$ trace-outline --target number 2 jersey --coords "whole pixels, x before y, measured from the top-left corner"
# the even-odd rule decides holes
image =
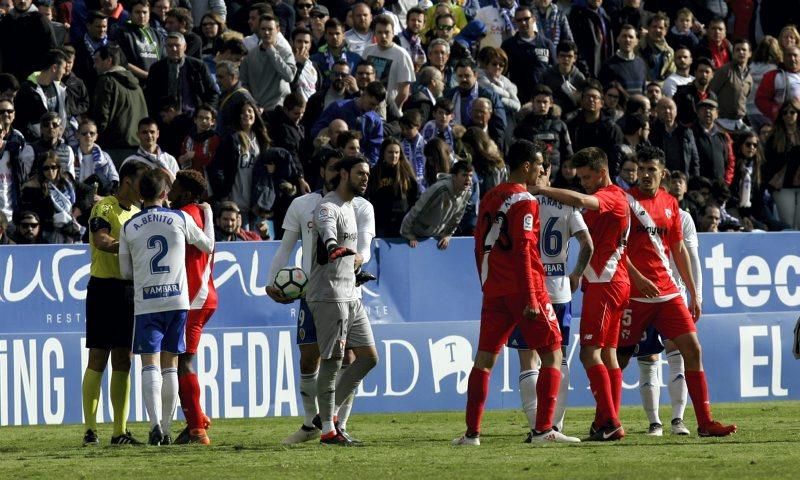
[[[185,265],[186,243],[198,246],[202,251],[211,252],[214,246],[213,227],[209,218],[204,232],[200,230],[193,220],[183,212],[159,207],[148,207],[139,212],[126,223],[121,232],[119,251],[122,274],[132,271],[134,283],[134,311],[136,315],[150,313],[189,309],[189,295]]]
[[[538,241],[539,231],[539,204],[535,197],[528,192],[524,185],[515,183],[503,183],[488,192],[480,202],[478,222],[475,232],[475,253],[477,267],[485,298],[497,297],[509,295],[526,295],[529,305],[537,306],[537,293],[546,292],[544,281],[544,272],[540,258]]]
[[[570,238],[580,231],[586,231],[587,227],[580,212],[577,208],[563,204],[543,195],[536,195],[539,207],[540,231],[539,237],[540,253],[545,276],[545,284],[552,304],[563,304],[571,301],[572,294],[567,271],[567,262]]]

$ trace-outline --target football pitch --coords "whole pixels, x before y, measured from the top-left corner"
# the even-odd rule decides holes
[[[622,417],[628,435],[621,442],[533,446],[522,443],[526,429],[522,412],[513,410],[487,411],[481,447],[450,447],[450,440],[463,432],[463,412],[380,414],[359,414],[357,401],[349,426],[350,433],[364,441],[362,448],[325,447],[313,442],[290,447],[280,446],[280,440],[300,426],[299,418],[272,418],[237,420],[215,420],[210,431],[213,446],[115,447],[108,445],[111,425],[100,425],[101,447],[81,447],[82,427],[77,425],[62,426],[0,427],[0,478],[155,478],[162,479],[269,478],[380,479],[409,478],[534,478],[667,478],[798,478],[798,442],[800,438],[800,402],[715,404],[713,412],[721,421],[738,423],[739,433],[724,439],[698,439],[692,409],[686,411],[686,422],[693,434],[685,438],[668,434],[669,405],[660,414],[666,424],[664,438],[645,437],[647,421],[639,407],[623,407]],[[569,434],[584,437],[594,411],[586,408],[568,410],[565,431]],[[146,440],[146,424],[128,424],[136,437]],[[182,422],[176,422],[176,430],[183,427]]]

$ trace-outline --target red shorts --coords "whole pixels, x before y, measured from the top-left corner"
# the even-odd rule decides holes
[[[498,297],[484,298],[481,313],[481,323],[478,350],[497,354],[506,343],[511,332],[518,326],[529,348],[538,350],[552,345],[552,350],[560,348],[561,336],[558,321],[546,291],[535,295],[542,311],[534,320],[523,316],[523,312],[528,303],[528,295],[513,295]]]
[[[186,342],[186,348],[185,353],[192,354],[196,354],[198,346],[200,341],[203,328],[208,322],[215,311],[215,309],[205,309],[189,310],[188,317],[185,329]]]
[[[619,339],[620,346],[630,346],[639,343],[646,328],[652,324],[665,339],[673,339],[683,334],[696,332],[696,328],[691,314],[681,296],[677,296],[667,301],[656,303],[648,303],[631,300],[623,316]]]
[[[624,309],[628,302],[630,290],[630,284],[622,282],[613,282],[609,283],[588,283],[584,292],[580,325],[580,344],[608,348],[616,348],[618,341],[621,317]]]

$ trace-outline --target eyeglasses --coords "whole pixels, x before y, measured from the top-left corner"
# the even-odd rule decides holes
[[[755,148],[758,147],[758,143],[756,142],[746,142],[745,141],[744,146],[749,147]]]
[[[437,25],[436,28],[438,30],[449,31],[453,30],[454,27],[451,25]]]
[[[506,64],[502,62],[491,62],[491,65],[496,67],[505,68]]]
[[[98,133],[95,131],[84,131],[79,133],[81,134],[79,135],[86,136],[97,136]]]
[[[38,227],[39,225],[39,223],[23,222],[25,223],[20,223],[20,228],[23,229],[34,229]]]
[[[13,109],[0,109],[0,115],[3,114],[11,115],[16,111]]]
[[[526,23],[532,19],[532,16],[528,16],[528,17],[515,18],[515,21],[521,23]]]
[[[327,16],[321,13],[313,13],[309,16],[313,19],[315,19],[320,20],[325,18]]]
[[[311,4],[295,4],[296,8],[299,9],[310,9],[315,5]]]
[[[51,170],[52,171],[56,171],[60,169],[60,166],[58,165],[44,165],[43,167],[42,165],[42,170],[45,171]]]
[[[798,111],[796,110],[788,110],[784,112],[783,111],[783,115],[797,115],[798,113]]]

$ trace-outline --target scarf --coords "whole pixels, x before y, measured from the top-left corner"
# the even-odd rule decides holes
[[[753,162],[749,162],[743,165],[741,173],[742,174],[740,186],[739,203],[738,207],[743,208],[751,208],[752,181],[753,167]]]
[[[339,60],[343,60],[347,63],[347,59],[346,52],[347,50],[346,45],[341,48],[341,52],[338,56],[338,58],[334,58],[334,56],[330,48],[325,48],[324,54],[328,69],[327,68],[326,77],[329,77],[335,63]]]
[[[502,31],[511,34],[513,34],[516,30],[514,26],[513,19],[515,11],[518,7],[518,2],[515,0],[513,4],[510,8],[500,7],[498,0],[493,0],[493,5],[495,9],[497,9],[503,23],[503,27]]]
[[[440,138],[446,141],[450,147],[451,151],[455,151],[454,133],[451,126],[449,126],[445,129],[441,131],[436,126],[435,120],[431,120],[426,123],[421,132],[422,137],[426,143],[435,137]]]
[[[108,37],[104,37],[98,41],[93,41],[87,32],[84,36],[84,43],[90,57],[94,55],[95,51],[102,46],[108,45]]]
[[[407,29],[404,29],[400,34],[409,42],[409,52],[411,55],[412,61],[421,56],[421,58],[425,59],[426,55],[421,43],[421,39],[419,35],[413,34]]]
[[[406,158],[411,164],[418,181],[424,179],[426,158],[424,152],[425,143],[426,143],[421,134],[417,134],[415,138],[411,140],[403,139],[401,142],[401,147]]]
[[[83,154],[80,148],[76,148],[76,157],[80,170],[80,180],[84,181],[93,175],[96,177],[100,184],[101,189],[105,191],[111,186],[112,181],[118,181],[118,177],[115,173],[114,167],[103,154],[102,150],[96,143],[92,148],[90,153],[91,157],[91,161],[84,162],[84,156],[90,154]]]
[[[477,81],[466,97],[462,97],[462,92],[460,88],[456,88],[454,99],[454,122],[468,127],[471,123],[471,107],[474,100],[478,98],[478,86]]]
[[[71,186],[68,182],[64,182],[66,192],[62,192],[51,181],[48,185],[49,196],[55,209],[55,213],[53,217],[53,222],[56,227],[61,227],[70,223],[73,221],[71,213],[73,205],[75,201],[75,193]]]
[[[142,157],[143,160],[154,168],[160,168],[166,171],[170,171],[169,167],[166,161],[162,157],[163,153],[158,145],[157,147],[156,154],[152,154],[146,151],[140,146],[137,151],[136,155]]]

